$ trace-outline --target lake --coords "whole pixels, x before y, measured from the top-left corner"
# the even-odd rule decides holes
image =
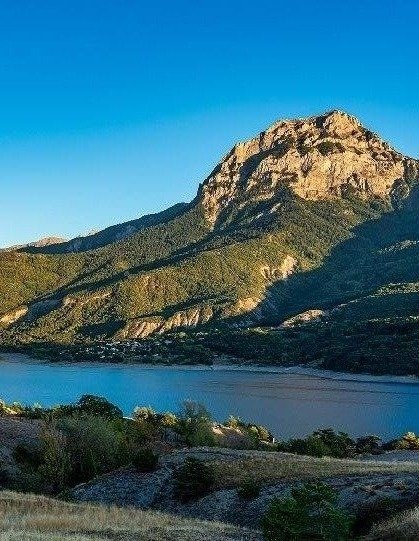
[[[341,380],[294,373],[279,373],[240,371],[228,369],[161,367],[147,367],[131,364],[103,364],[95,363],[53,364],[34,361],[23,355],[13,354],[2,354],[0,364],[0,398],[8,402],[17,401],[26,404],[40,403],[45,406],[74,401],[84,394],[94,394],[102,396],[121,407],[126,415],[130,415],[136,405],[150,406],[159,411],[177,411],[182,400],[190,399],[203,403],[218,421],[222,421],[231,414],[239,416],[243,419],[268,426],[278,438],[304,435],[319,427],[332,427],[357,435],[372,433],[389,438],[410,430],[419,432],[419,384],[384,381]]]

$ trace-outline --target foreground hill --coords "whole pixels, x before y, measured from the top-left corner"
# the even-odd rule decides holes
[[[182,518],[151,511],[142,511],[138,509],[123,509],[115,507],[73,504],[44,497],[3,491],[0,496],[0,536],[9,541],[114,541],[119,540],[132,541],[206,541],[210,539],[221,541],[256,541],[262,539],[261,533],[227,524]]]
[[[285,505],[286,529],[299,532],[319,527],[322,523],[316,514],[303,515],[314,505],[315,510],[332,510],[329,530],[341,515],[347,518],[347,527],[339,536],[323,535],[315,539],[353,539],[375,531],[402,531],[408,527],[417,536],[417,512],[407,515],[408,519],[393,519],[391,524],[373,527],[374,523],[392,518],[399,511],[413,508],[417,503],[419,484],[418,439],[412,432],[385,444],[375,436],[364,436],[354,440],[344,433],[326,429],[317,431],[303,439],[273,442],[266,428],[231,417],[226,426],[213,422],[203,407],[192,403],[177,415],[170,413],[157,413],[149,408],[136,408],[133,418],[125,418],[116,406],[99,397],[84,396],[78,402],[48,409],[1,403],[0,429],[0,538],[11,541],[26,540],[82,541],[93,540],[214,540],[309,539],[305,534],[266,536],[266,517],[275,517],[275,531],[282,531],[284,524],[284,511],[274,509],[277,504]],[[293,505],[297,491],[308,491],[298,513]],[[212,442],[211,446],[200,446],[202,441]]]
[[[199,188],[196,198],[189,204],[180,204],[162,213],[110,228],[91,236],[44,247],[31,247],[0,253],[0,321],[3,343],[88,340],[109,338],[132,339],[183,328],[234,322],[244,326],[285,324],[299,334],[309,320],[353,328],[357,325],[415,323],[418,313],[419,278],[418,274],[419,240],[417,183],[419,179],[419,161],[401,155],[352,117],[338,110],[316,117],[278,122],[251,140],[236,145],[223,159]]]

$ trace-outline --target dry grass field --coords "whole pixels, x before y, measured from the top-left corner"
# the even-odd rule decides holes
[[[417,541],[419,538],[419,507],[412,510],[404,512],[386,521],[374,526],[371,533],[365,540],[372,541]]]
[[[283,453],[266,453],[254,452],[246,454],[234,460],[217,460],[212,462],[216,470],[217,488],[224,488],[236,486],[245,480],[251,478],[263,484],[268,484],[280,481],[285,481],[318,479],[330,477],[358,475],[365,475],[377,473],[383,473],[395,474],[403,472],[410,473],[419,473],[419,463],[409,462],[400,462],[368,461],[353,460],[347,459],[319,458]]]
[[[219,541],[260,541],[260,534],[251,530],[221,523],[179,518],[163,513],[133,509],[68,503],[40,496],[22,494],[11,492],[0,492],[0,541],[207,541],[211,539]]]

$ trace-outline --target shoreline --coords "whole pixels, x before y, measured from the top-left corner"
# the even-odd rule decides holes
[[[0,355],[0,364],[3,357],[6,362],[20,362],[6,357],[21,357],[22,362],[27,362],[35,364],[62,366],[80,365],[89,366],[95,365],[99,366],[111,364],[117,366],[135,366],[139,368],[148,370],[157,369],[179,370],[190,371],[225,371],[287,375],[285,374],[298,375],[305,377],[338,381],[346,381],[364,383],[401,384],[419,384],[419,378],[412,375],[401,376],[388,374],[384,375],[380,375],[357,373],[337,372],[330,370],[308,367],[304,365],[296,365],[284,367],[279,366],[252,364],[217,364],[209,365],[149,363],[142,363],[132,362],[120,363],[109,361],[102,362],[98,361],[76,361],[72,362],[66,361],[51,361],[47,359],[40,359],[24,353],[8,353],[2,352]]]

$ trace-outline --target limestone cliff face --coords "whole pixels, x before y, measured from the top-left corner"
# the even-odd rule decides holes
[[[282,185],[304,199],[315,200],[338,197],[348,192],[356,193],[362,197],[398,198],[408,196],[409,182],[419,178],[419,162],[402,155],[372,132],[363,127],[357,119],[343,112],[332,111],[321,116],[304,119],[279,121],[253,139],[236,145],[220,163],[200,188],[199,195],[207,219],[213,227],[219,222],[223,212],[234,205],[241,208],[258,201],[276,202],[275,197]]]

